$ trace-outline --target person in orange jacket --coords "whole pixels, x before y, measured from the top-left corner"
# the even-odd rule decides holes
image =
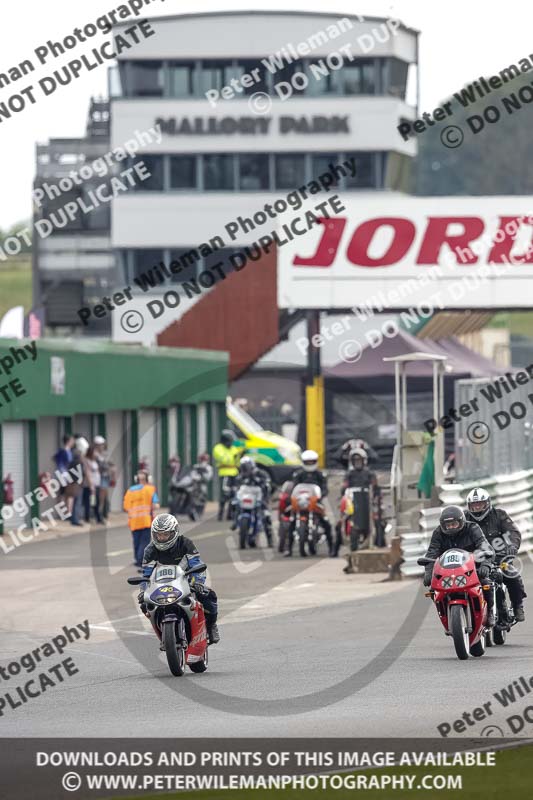
[[[125,493],[123,504],[124,509],[128,514],[128,524],[132,534],[135,566],[142,568],[144,551],[150,542],[152,521],[160,506],[159,499],[156,488],[151,482],[151,477],[147,470],[140,470],[134,478],[135,482]]]

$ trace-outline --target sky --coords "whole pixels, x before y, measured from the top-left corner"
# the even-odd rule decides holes
[[[161,0],[149,6],[146,17],[194,12],[240,10],[327,11],[332,14],[393,17],[420,31],[420,112],[433,110],[440,101],[481,75],[491,75],[533,52],[533,6],[523,0],[510,0],[504,5],[500,3],[488,4],[479,0],[448,0],[445,4],[421,0],[328,0],[272,0],[258,4],[252,0]],[[38,92],[38,102],[0,122],[0,228],[6,229],[16,222],[31,217],[31,192],[35,166],[35,144],[56,137],[76,137],[84,134],[90,95],[107,95],[107,69],[105,64],[45,98]],[[4,6],[0,31],[0,73],[5,73],[28,57],[35,62],[34,49],[50,40],[64,39],[75,28],[94,21],[97,17],[118,7],[122,0],[19,0]],[[49,73],[42,66],[39,71],[0,89],[0,104],[16,92]],[[50,72],[65,60],[50,63]],[[87,45],[79,45],[79,53],[85,52]],[[103,42],[104,38],[96,36],[92,42]],[[280,46],[285,43],[280,29]]]

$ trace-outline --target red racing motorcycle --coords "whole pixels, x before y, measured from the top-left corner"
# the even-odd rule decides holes
[[[433,564],[433,572],[430,590],[425,595],[432,598],[447,635],[453,638],[456,653],[459,660],[466,660],[471,655],[477,657],[484,655],[487,635],[490,631],[486,624],[487,618],[487,606],[482,589],[490,587],[481,584],[477,574],[474,554],[461,549],[454,548],[447,551],[436,560],[424,557],[418,559],[418,564],[422,566]]]

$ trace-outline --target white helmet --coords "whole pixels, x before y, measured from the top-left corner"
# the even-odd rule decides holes
[[[361,459],[362,465],[364,468],[367,464],[368,460],[368,456],[365,450],[361,447],[355,447],[350,450],[349,457],[349,462],[352,467],[355,467],[355,460],[357,457]]]
[[[467,495],[467,507],[471,516],[478,522],[484,519],[491,510],[491,498],[487,491],[482,488],[475,488]]]
[[[318,455],[315,451],[311,450],[305,450],[301,456],[302,461],[304,470],[308,472],[312,472],[316,470],[318,466]]]
[[[104,445],[105,445],[106,441],[104,437],[100,435],[97,435],[94,437],[93,444],[97,446]]]
[[[79,437],[75,439],[75,446],[78,451],[81,455],[81,456],[85,456],[89,449],[89,443],[87,439],[83,436],[79,436]]]
[[[169,549],[176,541],[180,533],[178,520],[172,514],[164,513],[155,517],[151,526],[151,540],[155,547],[160,551]]]
[[[248,477],[252,475],[256,467],[255,462],[252,457],[245,455],[240,459],[240,472],[243,476]]]

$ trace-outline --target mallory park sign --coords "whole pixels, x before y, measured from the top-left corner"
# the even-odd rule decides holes
[[[181,117],[157,118],[155,124],[160,126],[163,134],[170,135],[195,136],[230,135],[265,135],[275,132],[272,125],[274,121],[272,117],[258,116],[220,117],[213,116],[209,117]],[[275,123],[280,134],[333,134],[338,133],[347,134],[351,133],[348,115],[339,115],[325,116],[321,115],[303,116],[282,115],[276,118]]]

